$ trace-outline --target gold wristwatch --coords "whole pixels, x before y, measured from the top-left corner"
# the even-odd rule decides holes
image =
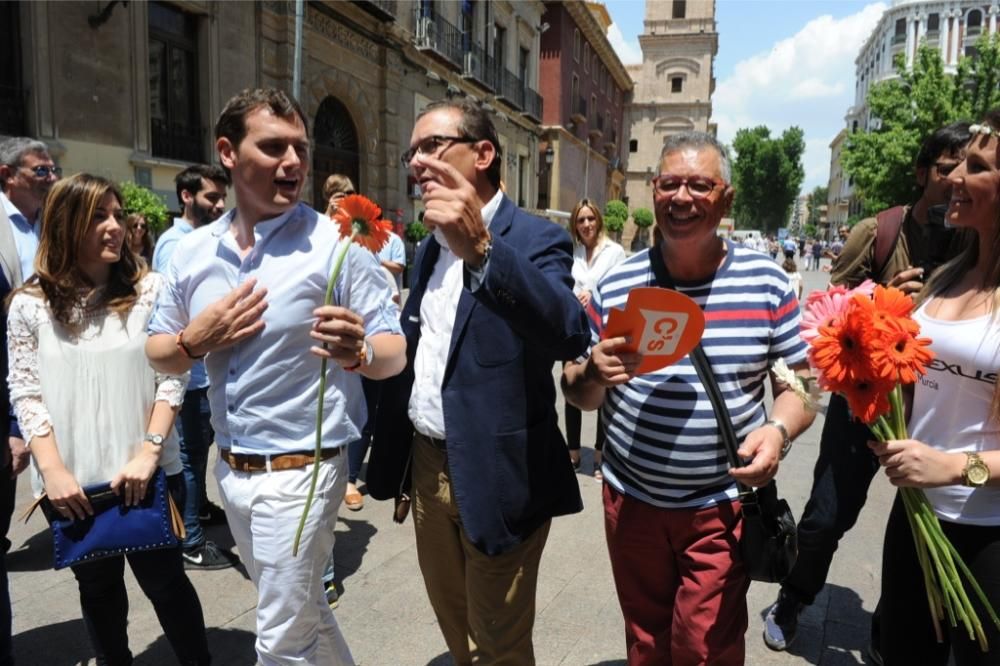
[[[991,475],[989,468],[977,453],[965,452],[967,459],[965,466],[962,473],[962,482],[964,486],[975,488],[983,487],[990,479]]]

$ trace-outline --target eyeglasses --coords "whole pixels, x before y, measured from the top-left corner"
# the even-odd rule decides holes
[[[433,135],[422,140],[415,146],[410,148],[401,155],[401,162],[404,168],[409,168],[411,162],[416,155],[432,155],[436,153],[447,144],[462,143],[474,143],[479,140],[468,137],[437,135]]]
[[[935,162],[933,166],[935,167],[939,174],[943,176],[947,176],[957,167],[960,162]]]
[[[63,172],[62,168],[57,166],[38,166],[34,167],[22,167],[32,172],[37,178],[47,178],[51,175],[54,175],[57,179],[61,177]]]
[[[681,177],[668,174],[662,174],[652,179],[654,192],[665,197],[672,197],[677,195],[682,185],[686,187],[691,198],[700,199],[707,198],[713,191],[724,184],[713,179],[700,176]]]

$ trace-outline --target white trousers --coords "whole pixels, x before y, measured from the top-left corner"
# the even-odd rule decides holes
[[[295,534],[304,507],[312,472],[312,465],[300,469],[250,473],[234,471],[221,457],[214,468],[229,527],[241,558],[258,591],[256,653],[261,666],[351,666],[355,663],[325,596],[321,577],[333,547],[337,514],[346,490],[348,459],[346,447],[341,454],[321,463],[315,495],[296,556],[291,555]]]

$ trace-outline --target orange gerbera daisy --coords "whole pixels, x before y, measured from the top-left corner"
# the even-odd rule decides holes
[[[836,325],[820,327],[819,335],[811,342],[812,348],[811,360],[814,367],[819,372],[821,386],[828,387],[832,385],[869,375],[869,351],[866,335],[866,328],[860,318],[849,313]]]
[[[879,378],[859,377],[848,387],[843,387],[842,392],[848,403],[852,415],[863,423],[870,424],[877,420],[881,416],[889,413],[891,408],[889,396],[895,385],[895,381],[887,381]]]
[[[339,225],[341,235],[349,238],[376,254],[389,241],[389,232],[393,226],[390,221],[380,219],[381,211],[380,207],[365,196],[356,194],[344,197],[337,204],[337,209],[333,216],[334,221]]]
[[[866,298],[860,295],[855,295],[853,301],[870,319],[873,325],[880,328],[888,325],[895,324],[915,334],[919,330],[919,326],[910,318],[914,305],[912,298],[897,288],[878,285],[875,288],[871,298]]]
[[[906,322],[915,323],[908,319],[896,319],[870,340],[872,367],[881,378],[908,384],[916,382],[918,376],[926,373],[926,366],[935,356],[928,348],[932,341],[927,338],[919,338],[902,324]]]

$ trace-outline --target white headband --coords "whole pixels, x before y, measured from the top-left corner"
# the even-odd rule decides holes
[[[974,124],[969,127],[970,133],[974,135],[978,134],[986,136],[990,136],[996,132],[992,126],[984,124],[982,125],[978,124]]]

